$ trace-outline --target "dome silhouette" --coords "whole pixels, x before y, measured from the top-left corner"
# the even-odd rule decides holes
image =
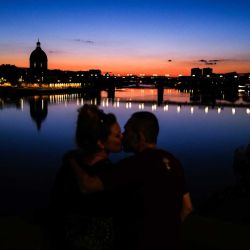
[[[36,50],[35,48],[34,52],[33,50],[30,56],[30,68],[33,72],[35,74],[41,74],[45,72],[47,70],[48,60],[46,53],[41,49],[41,44],[38,39]]]

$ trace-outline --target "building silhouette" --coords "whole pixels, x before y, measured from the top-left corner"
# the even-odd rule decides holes
[[[211,76],[213,73],[213,69],[208,67],[209,68],[203,68],[203,75],[204,77]]]
[[[48,59],[46,54],[41,48],[41,44],[38,40],[36,49],[30,54],[30,71],[31,75],[35,81],[39,82],[43,82],[44,81],[44,77],[48,69]]]
[[[213,74],[213,69],[208,67],[209,68],[192,68],[191,71],[191,76],[194,77],[200,77],[204,76],[202,77],[212,76]]]
[[[191,76],[196,77],[201,77],[202,75],[202,69],[198,68],[192,68],[191,71]]]

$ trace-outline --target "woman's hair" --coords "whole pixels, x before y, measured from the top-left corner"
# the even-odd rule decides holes
[[[107,139],[110,133],[111,126],[117,122],[115,115],[110,113],[106,114],[95,105],[86,104],[78,110],[78,115],[76,131],[76,140],[77,146],[83,149],[87,153],[93,153],[98,152],[99,148],[97,144],[98,140],[105,142]]]

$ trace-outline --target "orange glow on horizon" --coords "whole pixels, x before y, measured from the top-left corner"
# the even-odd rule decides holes
[[[181,75],[186,76],[190,76],[192,68],[200,67],[198,68],[212,67],[214,73],[224,73],[236,71],[238,73],[250,73],[250,61],[238,60],[218,63],[217,65],[207,65],[189,60],[181,61],[174,60],[170,63],[161,59],[151,58],[144,59],[138,58],[131,58],[127,57],[119,58],[114,57],[108,58],[95,56],[93,57],[79,57],[73,58],[73,56],[66,57],[64,56],[49,55],[48,66],[49,69],[55,69],[75,71],[86,71],[90,69],[100,69],[104,73],[109,72],[116,75],[118,74],[123,75],[131,74],[136,75],[144,74],[147,75],[154,75],[152,74],[175,76]],[[0,55],[0,64],[10,64],[15,65],[18,67],[29,67],[29,58],[22,54],[17,56],[5,55]],[[23,60],[25,56],[25,60]]]

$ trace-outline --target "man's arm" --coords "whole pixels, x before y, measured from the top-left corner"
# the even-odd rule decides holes
[[[71,158],[71,159],[68,160],[70,165],[72,168],[74,172],[77,179],[78,185],[81,191],[86,193],[87,192],[94,192],[101,191],[104,189],[103,184],[100,178],[96,176],[90,176],[86,171],[81,168],[80,167],[76,161],[76,160]]]
[[[186,193],[183,195],[182,204],[181,217],[182,223],[188,215],[193,211],[193,208],[191,200],[190,193],[188,193],[190,192]]]

